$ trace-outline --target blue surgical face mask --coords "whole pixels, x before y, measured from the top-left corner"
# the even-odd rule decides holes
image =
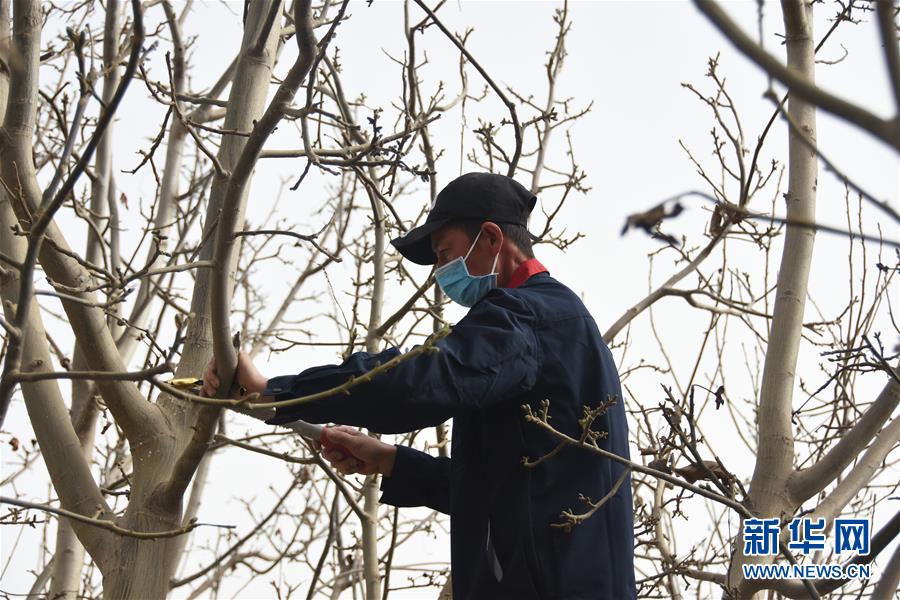
[[[435,277],[443,292],[452,300],[465,307],[471,307],[492,289],[497,287],[497,274],[495,270],[499,256],[499,252],[495,257],[490,274],[475,277],[469,273],[465,262],[475,246],[480,235],[480,231],[464,257],[458,257],[435,271]]]

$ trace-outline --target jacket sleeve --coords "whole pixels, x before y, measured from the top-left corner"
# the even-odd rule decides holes
[[[478,302],[444,339],[437,342],[438,352],[419,354],[369,381],[352,387],[346,394],[337,394],[308,403],[280,408],[269,423],[278,424],[300,419],[315,423],[335,422],[368,428],[379,433],[401,433],[439,424],[454,416],[478,410],[503,401],[533,387],[540,367],[540,352],[534,330],[534,314],[523,301],[509,290],[496,288]],[[270,395],[277,401],[295,398],[330,389],[366,372],[400,354],[397,349],[392,348],[379,353],[356,352],[341,364],[314,367],[295,375],[286,375],[269,379],[263,395]]]
[[[451,459],[433,456],[405,446],[398,445],[392,474],[382,478],[381,485],[382,496],[380,502],[399,507],[425,506],[446,514],[450,514],[450,475]]]

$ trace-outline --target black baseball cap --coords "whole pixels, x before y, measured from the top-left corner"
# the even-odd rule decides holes
[[[446,224],[458,219],[489,221],[499,224],[515,224],[527,229],[527,220],[536,202],[536,196],[512,178],[498,174],[474,172],[462,175],[449,183],[438,195],[424,224],[412,229],[402,236],[391,240],[391,244],[406,258],[417,264],[426,265],[437,263],[437,258],[432,249],[430,235]],[[534,241],[539,238],[529,233]]]

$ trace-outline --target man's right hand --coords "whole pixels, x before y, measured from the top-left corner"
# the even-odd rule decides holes
[[[377,473],[387,476],[391,475],[396,454],[396,447],[369,436],[354,428],[345,426],[338,426],[324,430],[321,441],[323,449],[322,454],[336,470],[343,474],[357,474],[369,475]]]

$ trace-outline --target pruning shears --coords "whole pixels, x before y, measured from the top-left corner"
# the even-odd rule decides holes
[[[174,378],[164,383],[170,385],[179,389],[194,392],[199,392],[203,384],[203,380],[199,378],[189,377],[184,378]],[[247,394],[247,389],[243,386],[239,386],[237,390],[239,395],[243,396]]]

